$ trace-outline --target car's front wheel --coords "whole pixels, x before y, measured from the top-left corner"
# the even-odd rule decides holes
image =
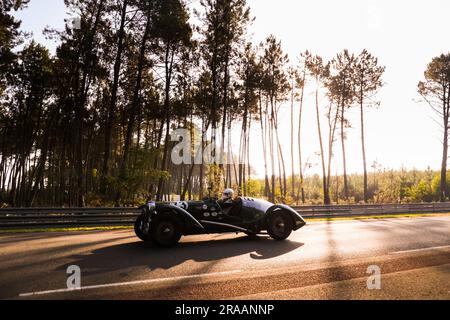
[[[276,240],[280,240],[281,241],[287,239],[293,231],[293,221],[291,216],[287,212],[282,211],[271,214],[268,220],[268,232],[271,237]]]
[[[146,242],[151,241],[150,234],[149,236],[148,232],[149,231],[145,232],[146,226],[148,230],[148,226],[144,225],[146,224],[146,222],[143,215],[142,215],[137,218],[137,219],[134,226],[135,233],[138,238]]]
[[[168,214],[161,214],[154,219],[151,224],[150,231],[150,235],[153,242],[158,246],[167,248],[174,246],[178,243],[181,238],[182,234],[182,227],[180,222],[174,217]]]

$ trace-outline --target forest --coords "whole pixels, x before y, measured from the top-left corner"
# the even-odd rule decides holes
[[[297,57],[288,57],[280,40],[270,34],[262,43],[254,43],[248,31],[255,17],[245,0],[64,0],[69,16],[64,31],[49,28],[45,30],[46,37],[59,41],[55,54],[20,29],[21,23],[13,14],[27,7],[31,0],[2,0],[0,11],[0,207],[65,206],[134,206],[149,200],[200,199],[212,192],[217,195],[225,188],[233,188],[241,195],[259,197],[286,204],[387,203],[448,201],[450,176],[447,172],[449,122],[450,118],[450,54],[441,54],[424,67],[424,79],[418,79],[417,94],[436,112],[442,132],[442,159],[440,172],[383,168],[367,159],[365,123],[367,109],[381,107],[377,95],[384,85],[383,76],[388,66],[380,65],[378,58],[366,50],[354,53],[342,48],[330,61],[310,51],[299,52]],[[189,131],[192,145],[212,146],[212,156],[225,155],[226,163],[192,163],[174,164],[171,160],[172,149],[178,142],[171,139],[172,131],[181,128]],[[361,175],[351,174],[355,165],[347,161],[348,152],[347,133],[352,126],[347,115],[350,108],[359,112]],[[310,172],[312,164],[303,151],[304,136],[315,137],[320,175]],[[316,132],[305,132],[304,108],[314,109]],[[256,176],[250,155],[257,153],[264,161],[264,177]],[[282,111],[290,114],[289,123],[279,121]],[[305,94],[312,90],[314,103],[306,102]],[[343,160],[338,169],[335,159],[338,152]],[[281,131],[290,133],[289,141],[281,138]]]

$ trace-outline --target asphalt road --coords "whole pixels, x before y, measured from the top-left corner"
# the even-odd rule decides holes
[[[278,242],[265,237],[254,239],[234,234],[185,237],[178,247],[167,250],[159,249],[150,244],[140,242],[131,231],[4,235],[0,235],[0,299],[7,299],[369,299],[450,299],[450,217],[429,217],[427,218],[368,220],[311,223],[291,236],[288,241]],[[82,290],[67,291],[67,268],[72,265],[80,266]],[[381,290],[367,290],[368,266],[377,265],[381,271]]]

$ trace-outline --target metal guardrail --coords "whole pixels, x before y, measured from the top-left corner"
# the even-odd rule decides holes
[[[0,229],[17,228],[70,227],[111,226],[131,226],[141,212],[136,208],[7,208],[5,209],[0,209]],[[293,208],[307,218],[365,216],[376,215],[399,214],[406,214],[417,213],[426,214],[450,212],[450,203],[432,203],[428,204],[400,204],[378,205],[343,205],[321,206],[294,206]]]
[[[294,209],[305,214],[310,214],[311,216],[324,215],[376,215],[399,214],[424,213],[443,213],[450,212],[450,203],[421,203],[419,204],[385,204],[363,205],[342,205],[320,206],[295,206]]]
[[[139,215],[141,211],[136,208],[8,208],[6,209],[0,209],[0,229],[17,228],[32,228],[71,227],[109,226],[124,226],[133,225],[135,220]]]

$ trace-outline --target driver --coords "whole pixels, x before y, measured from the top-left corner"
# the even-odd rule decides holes
[[[229,204],[233,204],[234,194],[234,190],[230,189],[227,189],[223,191],[221,203],[224,205]]]
[[[225,213],[228,212],[233,205],[234,194],[234,190],[232,189],[226,189],[222,194],[222,198],[219,202],[220,205],[222,209]]]
[[[222,198],[219,202],[220,207],[221,206],[223,213],[227,216],[233,216],[235,215],[234,211],[236,211],[236,199],[234,199],[234,194],[235,196],[234,190],[230,189],[226,189],[222,194]]]

